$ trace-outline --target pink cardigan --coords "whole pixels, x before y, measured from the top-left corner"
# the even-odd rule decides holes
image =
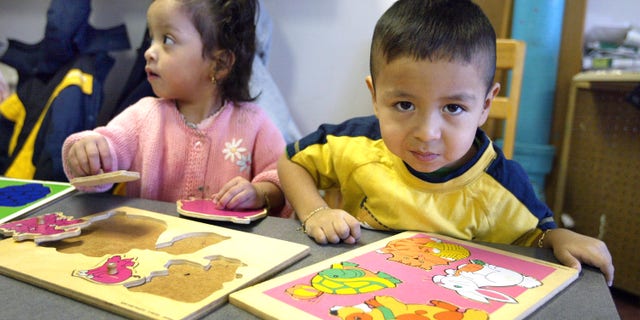
[[[127,170],[140,172],[141,180],[128,183],[126,188],[127,196],[171,202],[192,197],[207,198],[218,191],[231,178],[241,176],[253,182],[268,181],[280,186],[276,168],[278,158],[284,152],[285,142],[279,130],[258,106],[248,103],[237,105],[229,102],[215,115],[205,120],[195,129],[188,127],[172,100],[153,98],[143,98],[117,116],[106,126],[70,135],[63,144],[62,154],[65,159],[72,144],[85,136],[99,134],[103,135],[109,142],[115,170]],[[86,192],[102,192],[110,189],[112,185],[103,185],[98,187],[79,189]],[[280,216],[291,216],[291,208],[286,208],[280,213],[271,213]],[[67,163],[63,160],[65,174],[72,179]]]

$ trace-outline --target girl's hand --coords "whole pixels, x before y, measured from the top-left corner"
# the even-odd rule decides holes
[[[354,217],[343,210],[337,209],[326,208],[308,217],[304,222],[304,232],[315,240],[319,244],[324,244],[331,243],[336,244],[342,242],[349,244],[355,244],[359,239],[361,234],[359,221]]]
[[[93,135],[84,138],[74,143],[70,148],[67,155],[67,163],[72,175],[76,177],[88,176],[98,174],[102,172],[112,172],[112,160],[108,142],[102,135]]]
[[[576,269],[581,270],[581,263],[585,263],[600,269],[604,275],[608,286],[612,286],[614,275],[614,268],[611,255],[605,243],[601,240],[580,234],[564,228],[559,228],[549,231],[547,236],[549,244],[553,250],[555,256],[562,264]]]
[[[265,200],[265,194],[249,181],[247,179],[238,176],[232,179],[223,186],[218,193],[213,195],[213,201],[217,204],[220,209],[234,210],[239,209],[255,209],[264,207],[266,205]]]

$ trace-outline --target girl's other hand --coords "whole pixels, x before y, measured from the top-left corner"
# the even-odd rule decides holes
[[[219,192],[213,195],[213,201],[217,204],[220,209],[234,210],[245,209],[255,209],[265,206],[264,194],[259,190],[248,180],[242,177],[235,177],[228,182],[221,188]]]

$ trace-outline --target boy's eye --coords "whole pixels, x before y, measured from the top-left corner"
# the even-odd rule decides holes
[[[400,111],[411,111],[415,110],[415,106],[410,102],[404,101],[400,102],[399,102],[394,105],[395,108]]]
[[[458,114],[464,111],[463,107],[459,106],[461,105],[453,104],[448,104],[443,107],[443,112],[450,114]]]
[[[163,38],[163,44],[167,44],[170,45],[175,43],[175,41],[170,37],[166,35]]]

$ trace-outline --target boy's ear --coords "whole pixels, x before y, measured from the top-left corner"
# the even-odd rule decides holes
[[[372,102],[374,110],[375,113],[376,109],[376,98],[375,89],[373,83],[372,77],[370,75],[365,78],[365,80],[366,84],[370,92],[372,98]]]
[[[370,75],[365,78],[365,80],[366,84],[370,92],[372,97],[372,101],[375,102],[375,89],[373,83],[372,77]]]
[[[491,105],[493,101],[498,94],[501,88],[500,84],[496,82],[492,87],[485,98],[481,117],[480,118],[480,122],[478,125],[479,128],[481,126],[485,123],[488,118],[489,113]]]
[[[230,72],[235,62],[235,55],[231,51],[224,49],[214,51],[212,55],[211,72],[213,77],[218,81],[222,80],[226,78]]]

